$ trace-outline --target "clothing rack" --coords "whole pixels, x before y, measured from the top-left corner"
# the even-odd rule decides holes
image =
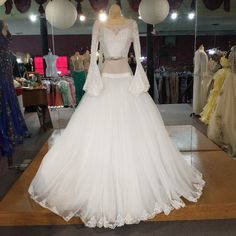
[[[178,72],[177,68],[169,68],[161,67],[157,69],[156,68],[154,75],[154,100],[156,103],[165,104],[182,103],[186,103],[191,102],[192,98],[193,77],[193,73],[191,71],[187,71],[183,70]]]
[[[76,105],[76,99],[74,82],[72,77],[68,76],[63,76],[61,77],[55,77],[57,78],[51,77],[46,77],[42,79],[43,86],[47,89],[48,106],[52,108],[69,107],[75,107]]]

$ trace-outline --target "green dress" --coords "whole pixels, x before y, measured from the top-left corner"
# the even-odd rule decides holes
[[[78,105],[81,99],[85,92],[84,92],[83,88],[86,78],[86,72],[84,71],[79,71],[81,72],[75,71],[72,72],[74,81],[76,96],[76,105]]]

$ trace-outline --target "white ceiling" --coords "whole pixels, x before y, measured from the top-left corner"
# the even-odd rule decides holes
[[[207,10],[201,0],[198,0],[198,23],[197,30],[198,34],[210,34],[214,35],[219,34],[236,34],[236,0],[231,0],[231,11],[226,13],[223,9],[223,5],[220,9],[213,11]],[[21,14],[15,8],[9,16],[5,15],[4,11],[4,7],[0,7],[0,17],[8,22],[10,29],[13,34],[24,35],[36,35],[40,34],[39,21],[32,23],[28,18],[30,14],[37,14],[38,10],[38,5],[32,0],[32,5],[30,10],[25,14]],[[184,0],[184,1],[179,10],[179,18],[175,21],[171,20],[168,16],[165,21],[155,26],[159,35],[179,35],[194,34],[195,20],[191,21],[187,19],[187,13],[191,10],[190,5],[192,0]],[[54,34],[60,35],[73,34],[90,34],[92,25],[97,16],[97,15],[92,9],[88,0],[84,0],[82,3],[82,9],[87,18],[86,22],[82,23],[77,21],[73,27],[67,30],[60,30],[54,29]],[[146,29],[146,25],[142,21],[138,19],[138,14],[132,11],[129,6],[127,0],[121,0],[123,15],[129,18],[132,18],[138,21],[140,32],[145,33]],[[51,26],[48,24],[48,32],[51,33]],[[110,0],[109,5],[115,2]]]

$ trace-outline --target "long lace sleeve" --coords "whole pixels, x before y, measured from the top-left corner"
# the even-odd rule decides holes
[[[91,54],[91,58],[87,76],[86,81],[83,88],[88,94],[95,96],[99,95],[101,91],[103,88],[103,84],[100,71],[97,64],[97,60],[96,55],[98,47],[99,39],[98,41],[99,26],[99,22],[96,20],[93,27],[92,35]]]
[[[137,64],[135,73],[131,81],[131,83],[129,87],[129,91],[133,94],[138,95],[144,92],[146,92],[148,91],[150,86],[145,72],[143,68],[140,60],[141,54],[140,44],[138,28],[137,24],[134,20],[133,25],[133,42],[136,60]]]

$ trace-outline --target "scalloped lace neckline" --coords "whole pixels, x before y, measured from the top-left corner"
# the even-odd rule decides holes
[[[128,22],[126,24],[108,25],[104,24],[103,27],[111,31],[116,35],[118,35],[120,31],[122,31],[124,29],[130,29],[130,24],[131,26],[129,19]]]

